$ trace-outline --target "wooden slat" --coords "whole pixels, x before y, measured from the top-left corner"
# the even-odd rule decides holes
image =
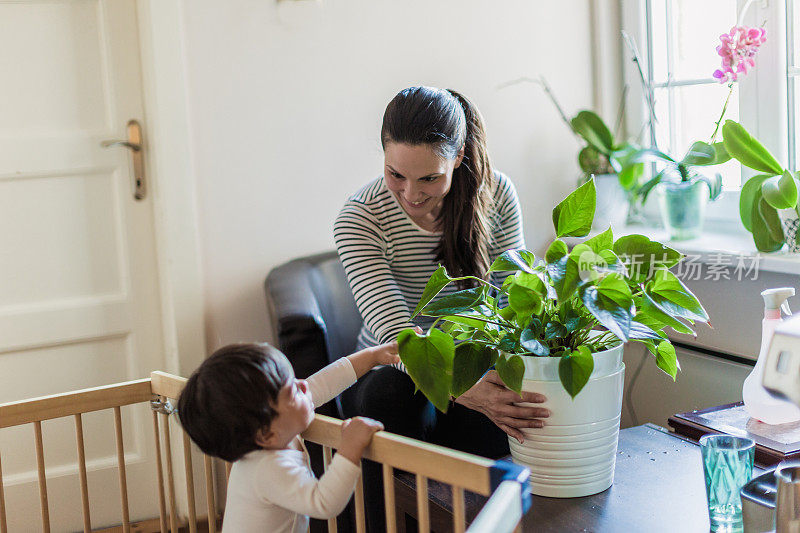
[[[416,474],[416,481],[417,506],[418,528],[419,533],[430,533],[430,526],[428,500],[428,481],[426,477],[420,474]]]
[[[2,462],[0,458],[0,533],[8,533],[7,526],[5,506],[4,491],[3,475],[2,470]]]
[[[173,533],[178,533],[178,525],[176,505],[173,467],[172,462],[172,457],[171,442],[169,424],[169,416],[165,413],[161,413],[162,427],[162,431],[165,448],[164,454],[166,459],[167,469],[167,483],[169,500],[170,530]]]
[[[195,498],[193,472],[193,466],[192,462],[190,441],[188,435],[185,431],[181,431],[183,438],[183,449],[186,487],[189,512],[189,527],[190,533],[197,533],[197,520],[195,502]]]
[[[493,465],[493,461],[470,454],[385,432],[379,432],[374,435],[371,443],[362,457],[414,473],[424,473],[426,477],[462,487],[467,490],[487,496],[492,492],[489,475],[489,467]],[[335,448],[339,448],[341,437],[341,420],[317,414],[311,425],[302,435],[306,440]]]
[[[158,413],[152,409],[152,415],[156,454],[157,476],[159,503],[159,516],[160,532],[164,533],[167,529],[164,481],[161,448],[161,443],[158,418]]]
[[[366,529],[365,520],[364,495],[363,490],[363,470],[359,475],[355,491],[354,498],[356,521],[356,533],[365,533]]]
[[[464,533],[466,521],[465,518],[465,510],[464,489],[459,487],[454,486],[452,487],[453,509],[454,533]]]
[[[150,386],[150,379],[138,380],[77,391],[0,404],[0,428],[8,427],[99,410],[147,401],[151,399]]]
[[[386,529],[387,533],[396,533],[397,528],[396,508],[394,486],[394,469],[389,465],[385,464],[382,466],[383,474],[383,480],[386,522]]]
[[[130,533],[130,524],[127,485],[126,470],[122,429],[121,408],[118,406],[114,408],[114,421],[116,436],[116,444],[118,468],[120,487],[121,509],[122,507],[123,533]]]
[[[216,508],[214,492],[213,467],[213,462],[210,456],[204,454],[205,485],[207,506],[207,512],[209,529],[209,533],[216,533],[216,521],[214,518],[216,515]]]
[[[159,371],[151,372],[151,387],[152,393],[168,398],[177,399],[187,380],[188,379]]]
[[[324,468],[326,472],[329,467],[332,460],[332,448],[323,445],[323,454]],[[328,525],[328,533],[337,533],[338,530],[337,521],[335,517],[328,519],[327,523]]]
[[[79,470],[79,477],[82,505],[82,512],[84,533],[89,533],[91,530],[91,524],[89,499],[87,473],[86,468],[84,438],[81,414],[75,414],[74,417],[76,433],[77,454]]]
[[[49,533],[50,529],[49,511],[48,502],[43,446],[42,429],[40,421],[34,422],[35,444],[40,498],[40,502],[42,522],[42,529],[45,533]]]

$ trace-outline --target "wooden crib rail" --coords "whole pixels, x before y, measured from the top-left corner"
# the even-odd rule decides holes
[[[8,427],[101,410],[138,403],[151,400],[151,394],[150,378],[126,382],[80,390],[66,393],[50,395],[31,399],[7,403],[0,405],[0,428]]]

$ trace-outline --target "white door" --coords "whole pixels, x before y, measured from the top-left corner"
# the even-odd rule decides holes
[[[136,9],[135,0],[92,0],[0,1],[0,275],[0,403],[144,377],[164,363],[151,196],[137,202],[132,195],[131,151],[122,147],[102,148],[101,141],[126,137],[126,123],[133,118],[143,123],[146,146],[147,128],[144,122]],[[82,530],[74,425],[71,418],[43,423],[50,519],[53,531]],[[37,531],[41,529],[32,426],[0,430],[9,531]],[[83,416],[93,528],[121,522],[112,412]],[[158,515],[153,480],[155,473],[149,412],[143,407],[125,407],[122,411],[132,520]]]

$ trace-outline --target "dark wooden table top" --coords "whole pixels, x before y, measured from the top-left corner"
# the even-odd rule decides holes
[[[580,498],[552,498],[533,496],[531,508],[523,519],[523,531],[536,532],[678,532],[709,532],[709,523],[700,449],[696,443],[658,426],[647,424],[621,430],[613,485],[602,493]],[[431,503],[436,507],[450,509],[449,487],[431,481]],[[469,492],[466,499],[467,519],[471,521],[487,499]],[[764,471],[755,466],[753,477]]]

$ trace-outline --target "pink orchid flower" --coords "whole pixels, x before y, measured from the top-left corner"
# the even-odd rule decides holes
[[[766,41],[765,30],[761,28],[750,28],[742,26],[734,26],[729,33],[720,36],[721,43],[716,49],[722,60],[722,68],[715,71],[712,76],[722,83],[737,81],[739,75],[747,75],[748,69],[755,66],[754,58],[760,46]]]

